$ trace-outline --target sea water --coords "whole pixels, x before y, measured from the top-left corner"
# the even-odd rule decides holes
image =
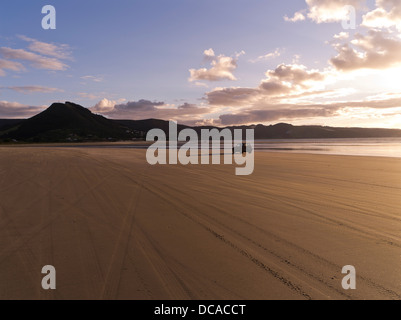
[[[275,152],[305,153],[342,155],[365,156],[399,157],[401,158],[401,138],[337,138],[335,139],[277,139],[255,140],[255,149],[260,151]]]

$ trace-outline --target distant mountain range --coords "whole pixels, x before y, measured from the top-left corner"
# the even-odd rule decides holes
[[[88,109],[71,102],[65,103],[55,103],[41,113],[29,119],[0,119],[0,142],[67,142],[131,140],[144,139],[148,131],[155,128],[163,129],[168,134],[169,122],[155,119],[139,120],[113,120],[94,114]],[[231,130],[238,129],[255,129],[255,139],[268,139],[345,138],[388,137],[401,137],[401,130],[395,129],[346,128],[315,126],[294,126],[289,124],[282,123],[274,125],[231,126],[226,128]],[[199,134],[202,129],[211,129],[216,127],[193,127]],[[190,127],[183,125],[178,125],[178,131]]]

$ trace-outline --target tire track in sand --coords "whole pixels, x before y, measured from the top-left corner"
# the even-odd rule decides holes
[[[259,259],[254,256],[238,245],[226,238],[210,227],[193,216],[186,213],[182,209],[177,203],[166,197],[162,190],[154,185],[147,187],[143,187],[149,191],[149,192],[157,194],[158,197],[168,203],[172,206],[176,208],[177,212],[190,220],[201,227],[214,237],[228,246],[232,249],[236,251],[255,265],[269,274],[274,278],[287,287],[292,291],[306,299],[311,300],[312,298],[309,294],[304,291],[301,287],[295,284],[278,271],[271,267],[266,264]]]
[[[143,178],[146,171],[144,171],[139,181],[141,182],[136,182],[137,188],[133,193],[133,197],[131,198],[131,202],[126,214],[122,222],[121,230],[117,238],[113,252],[110,259],[110,263],[106,275],[103,287],[101,291],[100,299],[105,300],[112,299],[116,299],[117,297],[119,287],[122,273],[123,266],[127,253],[136,213],[143,186]]]

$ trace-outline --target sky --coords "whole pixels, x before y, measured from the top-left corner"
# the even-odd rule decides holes
[[[0,118],[28,118],[44,110],[54,102],[72,101],[88,108],[93,112],[112,119],[143,119],[154,118],[177,121],[184,124],[224,126],[246,124],[272,124],[283,122],[299,125],[315,125],[357,127],[401,128],[401,0],[130,0],[40,1],[2,0],[0,4]],[[41,11],[46,4],[55,7],[56,29],[43,29],[42,20],[47,14]]]

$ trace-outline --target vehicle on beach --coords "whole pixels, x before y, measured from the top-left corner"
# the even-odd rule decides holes
[[[233,145],[232,152],[233,154],[240,153],[252,153],[253,150],[251,145],[250,144],[242,143],[243,144],[238,144],[234,146]]]

